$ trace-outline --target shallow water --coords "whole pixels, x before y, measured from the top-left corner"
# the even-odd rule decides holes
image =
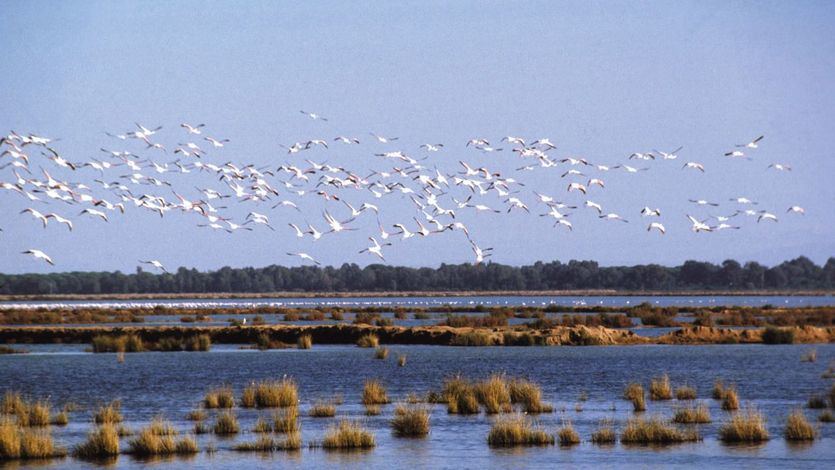
[[[238,397],[243,386],[253,380],[291,376],[299,382],[302,434],[305,444],[320,439],[333,419],[310,418],[305,415],[312,401],[341,394],[346,402],[338,408],[338,415],[360,419],[376,435],[377,447],[370,451],[345,453],[306,449],[291,453],[278,452],[270,455],[232,452],[233,444],[256,439],[250,431],[258,416],[269,416],[271,411],[236,409],[243,433],[230,440],[198,435],[201,449],[212,443],[219,449],[215,454],[156,461],[154,468],[179,468],[187,464],[199,468],[319,467],[394,468],[532,468],[568,464],[575,467],[644,467],[650,465],[834,468],[835,464],[835,424],[820,424],[821,439],[805,446],[790,445],[782,439],[782,429],[787,413],[803,405],[811,394],[826,392],[832,381],[820,377],[835,355],[835,345],[817,345],[818,362],[799,362],[808,345],[619,346],[615,347],[517,347],[463,348],[432,346],[391,346],[387,361],[373,359],[373,351],[352,346],[315,346],[310,350],[287,349],[262,352],[238,349],[232,345],[215,345],[210,353],[127,353],[125,363],[119,365],[114,354],[84,354],[84,345],[30,345],[31,354],[0,356],[0,390],[17,389],[33,397],[48,396],[56,406],[71,401],[83,407],[70,415],[70,426],[52,429],[58,443],[68,447],[80,441],[90,428],[90,410],[98,403],[119,398],[128,427],[136,429],[161,412],[185,433],[193,424],[184,420],[186,412],[198,406],[207,388],[225,383],[233,384]],[[389,425],[394,405],[384,406],[382,416],[365,417],[359,400],[364,379],[377,377],[387,385],[390,398],[403,398],[409,392],[423,393],[440,387],[444,377],[459,372],[478,379],[496,371],[531,378],[542,385],[544,397],[557,411],[536,418],[550,432],[555,432],[564,420],[571,420],[585,442],[573,448],[548,447],[493,450],[485,444],[492,417],[448,415],[442,404],[432,407],[431,434],[426,439],[400,439],[392,436]],[[637,379],[647,384],[652,376],[667,372],[674,386],[685,383],[697,387],[700,399],[709,405],[714,423],[700,426],[703,442],[657,448],[593,445],[586,442],[601,418],[614,418],[619,429],[631,414],[631,404],[619,398],[626,383]],[[718,426],[729,417],[709,395],[714,378],[736,383],[743,405],[754,405],[766,415],[773,440],[757,446],[725,446],[716,440]],[[648,402],[648,415],[669,415],[681,402]],[[43,468],[86,468],[90,465],[67,457],[38,467]],[[136,468],[147,463],[123,454],[113,468]],[[397,354],[407,354],[406,367],[396,366]],[[578,413],[575,407],[582,392],[589,396]],[[818,410],[805,410],[809,419],[817,418]]]
[[[164,306],[186,308],[221,308],[267,306],[299,307],[338,306],[380,307],[391,306],[414,307],[483,305],[488,306],[546,306],[551,305],[574,306],[632,306],[645,302],[660,306],[761,306],[768,305],[788,307],[809,306],[835,306],[835,296],[742,296],[442,296],[420,297],[361,297],[339,298],[314,297],[306,298],[214,299],[137,300],[67,301],[0,301],[0,308],[51,308],[72,306],[85,308],[102,307],[118,308]]]

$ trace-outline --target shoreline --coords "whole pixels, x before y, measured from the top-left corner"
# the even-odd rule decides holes
[[[258,293],[164,293],[142,294],[63,294],[41,295],[11,294],[0,295],[0,302],[43,301],[57,301],[166,300],[196,299],[203,300],[232,299],[236,300],[257,299],[315,298],[342,299],[375,297],[381,298],[430,297],[569,297],[584,296],[607,297],[688,297],[711,296],[734,297],[748,296],[753,297],[781,296],[798,297],[814,297],[835,296],[835,291],[821,290],[788,291],[784,290],[768,291],[721,291],[699,290],[664,291],[575,290],[553,290],[551,291],[370,291],[348,292],[295,292],[289,291]]]
[[[146,343],[152,344],[167,340],[183,341],[200,336],[208,336],[212,343],[225,344],[257,344],[261,342],[295,345],[302,335],[310,335],[314,344],[356,344],[361,337],[371,334],[378,337],[380,344],[459,346],[600,346],[661,344],[676,345],[770,343],[764,336],[768,328],[738,329],[699,326],[678,329],[659,336],[642,336],[626,329],[610,328],[599,326],[562,326],[545,329],[520,329],[512,327],[470,327],[426,326],[414,327],[338,324],[332,325],[196,326],[34,326],[0,327],[0,344],[15,345],[67,343],[72,344],[91,344],[94,338],[136,336]],[[835,327],[804,326],[771,329],[790,334],[791,339],[779,343],[820,344],[835,342]]]

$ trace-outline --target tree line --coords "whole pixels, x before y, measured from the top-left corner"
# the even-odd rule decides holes
[[[36,295],[51,294],[210,293],[256,293],[286,291],[310,292],[409,291],[462,291],[612,289],[628,291],[718,290],[737,291],[756,290],[835,289],[835,257],[830,257],[822,267],[805,257],[800,257],[768,268],[756,262],[741,263],[729,259],[718,265],[706,262],[688,261],[679,266],[669,267],[653,264],[646,265],[601,267],[595,261],[542,262],[520,267],[489,263],[479,265],[463,264],[456,265],[444,264],[437,268],[414,268],[374,264],[362,268],[355,264],[344,264],[339,267],[288,267],[273,265],[261,268],[238,268],[224,267],[215,271],[202,272],[195,269],[180,268],[174,273],[150,273],[138,267],[135,273],[109,272],[75,272],[40,274],[0,274],[0,294]]]

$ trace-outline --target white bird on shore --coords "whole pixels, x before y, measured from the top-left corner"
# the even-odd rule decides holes
[[[54,263],[50,257],[40,250],[34,249],[30,249],[21,253],[24,254],[28,254],[32,256],[37,259],[41,259],[51,265],[54,265]]]
[[[653,222],[651,223],[650,223],[647,229],[648,232],[654,229],[658,230],[661,234],[665,234],[666,232],[664,225],[658,222]]]
[[[169,273],[168,272],[159,260],[146,260],[148,261],[139,260],[139,262],[143,264],[147,264],[151,265],[165,273]]]
[[[317,266],[321,264],[321,263],[308,254],[303,252],[295,252],[297,253],[290,252],[285,253],[290,256],[296,256],[304,260],[308,260],[316,264]]]

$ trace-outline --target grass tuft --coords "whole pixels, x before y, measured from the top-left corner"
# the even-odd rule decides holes
[[[737,413],[732,416],[731,420],[720,427],[719,432],[719,438],[724,442],[758,442],[768,440],[769,436],[764,417],[754,409],[750,409],[743,412]]]
[[[387,359],[389,352],[388,348],[381,346],[376,348],[375,353],[375,358],[379,360],[383,360]]]
[[[511,400],[510,391],[505,377],[499,374],[495,374],[483,381],[475,384],[475,391],[476,397],[479,403],[484,406],[487,413],[492,414],[511,411]]]
[[[120,412],[121,404],[119,400],[115,400],[110,403],[99,407],[94,415],[94,422],[97,424],[117,424],[122,422],[123,418]]]
[[[314,403],[309,412],[309,416],[317,418],[325,418],[334,417],[336,413],[336,406],[331,403],[319,401],[319,402]]]
[[[84,459],[98,459],[118,455],[119,453],[119,435],[114,424],[105,424],[95,429],[89,433],[86,440],[73,448],[72,455],[77,458]]]
[[[809,422],[801,410],[797,410],[792,412],[787,419],[784,435],[786,440],[795,441],[808,441],[816,439],[817,435],[817,431],[813,425]]]
[[[529,418],[522,415],[505,415],[498,418],[494,423],[488,435],[488,444],[492,447],[530,446],[541,445],[550,445],[554,444],[555,440],[554,436],[547,433],[543,430],[533,426]]]
[[[614,444],[617,440],[616,434],[612,420],[601,420],[599,426],[592,434],[591,441],[596,444]]]
[[[286,407],[272,414],[273,424],[273,431],[277,433],[292,433],[298,430],[298,407]]]
[[[250,408],[252,407],[265,408],[285,407],[296,406],[298,403],[298,387],[294,380],[290,378],[283,378],[282,380],[276,381],[262,381],[251,385],[245,388],[242,397],[242,406]]]
[[[672,420],[673,422],[683,424],[701,424],[710,423],[711,419],[708,407],[702,403],[694,407],[686,407],[676,410],[675,414]]]
[[[394,417],[391,423],[395,435],[401,437],[421,437],[425,436],[429,433],[430,425],[430,414],[429,410],[426,406],[418,405],[399,405],[395,408]]]
[[[624,429],[621,435],[621,442],[625,444],[639,444],[643,445],[656,444],[667,444],[696,441],[700,439],[698,433],[693,430],[681,430],[674,426],[666,423],[661,418],[657,417],[646,419],[642,417],[635,417],[628,420]]]
[[[362,403],[365,405],[376,405],[389,403],[385,387],[379,380],[373,379],[371,380],[366,380],[364,384],[362,399]]]
[[[234,413],[230,411],[226,411],[217,415],[213,430],[215,434],[223,435],[236,434],[239,432],[240,428],[236,417]]]
[[[572,446],[580,443],[580,437],[576,430],[573,427],[570,421],[566,421],[563,425],[558,432],[558,441],[560,446]]]
[[[675,392],[676,398],[678,400],[695,400],[697,397],[697,393],[696,388],[685,385],[677,388]]]
[[[513,379],[508,384],[511,401],[513,403],[521,405],[522,411],[526,413],[549,413],[553,411],[553,407],[541,401],[542,393],[539,385],[531,381],[524,379]]]
[[[213,389],[206,393],[203,404],[205,408],[209,409],[228,408],[232,408],[234,405],[234,395],[231,387],[227,386]]]
[[[728,411],[733,411],[739,409],[739,400],[738,395],[735,388],[731,387],[724,390],[724,394],[722,398],[721,409]]]
[[[672,389],[668,375],[664,373],[664,375],[651,379],[649,390],[650,394],[650,399],[654,401],[667,400],[673,399]]]
[[[377,348],[379,345],[379,339],[376,335],[372,334],[365,334],[360,337],[357,341],[357,346],[365,348]]]
[[[329,428],[326,433],[321,446],[327,449],[351,449],[370,448],[375,446],[375,439],[373,434],[364,428],[357,422],[346,420],[342,420],[336,425]]]
[[[310,334],[304,334],[298,337],[297,344],[297,349],[311,349],[313,344],[312,337]]]

